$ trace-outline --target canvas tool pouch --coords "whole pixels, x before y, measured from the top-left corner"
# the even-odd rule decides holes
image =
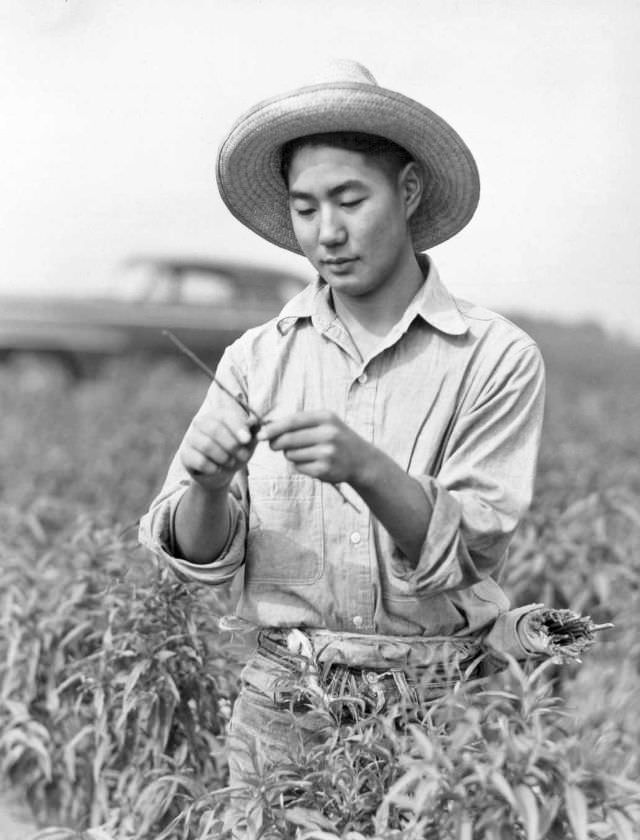
[[[484,644],[489,652],[502,658],[505,653],[512,656],[517,660],[521,660],[544,653],[546,648],[545,639],[531,630],[527,617],[535,613],[541,613],[544,609],[544,604],[534,603],[510,610],[500,614],[489,631],[484,638]]]
[[[397,702],[427,702],[442,696],[454,687],[468,668],[482,656],[481,641],[473,638],[437,637],[404,637],[340,633],[323,630],[271,629],[260,630],[258,637],[257,661],[266,660],[272,665],[266,669],[254,661],[244,668],[242,677],[245,682],[269,695],[278,706],[301,710],[318,701],[328,705],[342,719],[382,710]]]
[[[549,608],[541,604],[531,604],[502,613],[498,617],[485,637],[484,642],[487,652],[506,663],[506,654],[518,659],[548,657],[558,664],[573,662],[581,662],[581,655],[595,643],[595,633],[613,627],[611,623],[595,624],[589,616],[582,616],[570,609]]]

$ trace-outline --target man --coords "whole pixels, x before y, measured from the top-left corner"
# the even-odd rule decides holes
[[[243,567],[244,581],[236,616],[263,630],[258,651],[243,670],[244,688],[233,712],[233,733],[257,740],[271,758],[287,747],[289,694],[280,690],[283,676],[296,672],[296,659],[307,661],[306,684],[331,697],[338,683],[361,693],[375,710],[399,696],[419,697],[416,674],[445,638],[450,646],[435,655],[467,662],[478,653],[477,643],[510,604],[495,580],[519,519],[531,498],[543,410],[544,374],[539,350],[528,336],[504,318],[453,298],[441,283],[432,260],[420,253],[454,235],[471,219],[480,193],[476,166],[468,149],[447,122],[417,102],[379,86],[363,66],[345,61],[325,80],[259,104],[235,124],[222,144],[218,159],[218,185],[228,208],[242,223],[277,245],[305,255],[319,278],[289,303],[275,320],[247,332],[224,353],[216,376],[245,405],[244,409],[214,383],[184,438],[162,490],[141,525],[141,539],[186,578],[215,585],[227,583]],[[247,765],[232,754],[232,782],[240,781]],[[317,667],[329,658],[334,662],[323,680]]]

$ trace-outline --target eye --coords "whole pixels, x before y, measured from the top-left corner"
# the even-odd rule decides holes
[[[296,215],[304,217],[309,217],[315,212],[314,208],[294,208]]]
[[[341,206],[349,208],[354,207],[362,203],[364,199],[363,198],[359,198],[354,200],[341,202]]]

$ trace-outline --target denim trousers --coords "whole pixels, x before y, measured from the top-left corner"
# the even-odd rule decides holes
[[[352,723],[354,715],[361,719],[401,701],[402,692],[397,689],[387,670],[377,675],[372,671],[361,671],[359,685],[351,681],[350,697],[357,692],[356,704],[349,701],[330,705],[331,714],[318,712],[318,705],[300,699],[287,688],[300,673],[292,665],[291,657],[261,646],[251,657],[241,673],[241,689],[234,706],[227,740],[229,771],[230,799],[225,818],[225,828],[232,831],[235,840],[253,840],[261,835],[262,806],[259,789],[272,790],[282,779],[279,774],[286,764],[301,766],[312,747],[341,732],[340,722]],[[429,703],[450,691],[460,678],[460,666],[465,663],[460,661],[448,676],[434,678],[431,671],[427,682],[410,681],[410,690],[416,689],[417,709],[428,707]],[[333,683],[330,677],[322,684]],[[406,681],[403,673],[401,684]]]
[[[296,754],[300,755],[306,748],[323,740],[327,728],[317,715],[296,712],[286,703],[274,701],[274,693],[284,673],[268,658],[258,651],[252,657],[243,671],[242,686],[233,708],[227,740],[230,794],[229,805],[225,817],[225,829],[232,831],[234,840],[252,840],[260,836],[261,810],[259,802],[255,800],[255,793],[278,765],[285,763]]]

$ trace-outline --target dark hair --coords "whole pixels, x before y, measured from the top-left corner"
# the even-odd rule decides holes
[[[406,165],[414,160],[413,156],[403,147],[388,139],[381,136],[359,132],[338,131],[312,134],[293,139],[283,144],[281,151],[281,159],[280,170],[284,181],[288,186],[288,177],[291,164],[294,154],[302,148],[307,146],[316,147],[324,145],[349,151],[361,153],[373,159],[391,175],[397,175]]]

